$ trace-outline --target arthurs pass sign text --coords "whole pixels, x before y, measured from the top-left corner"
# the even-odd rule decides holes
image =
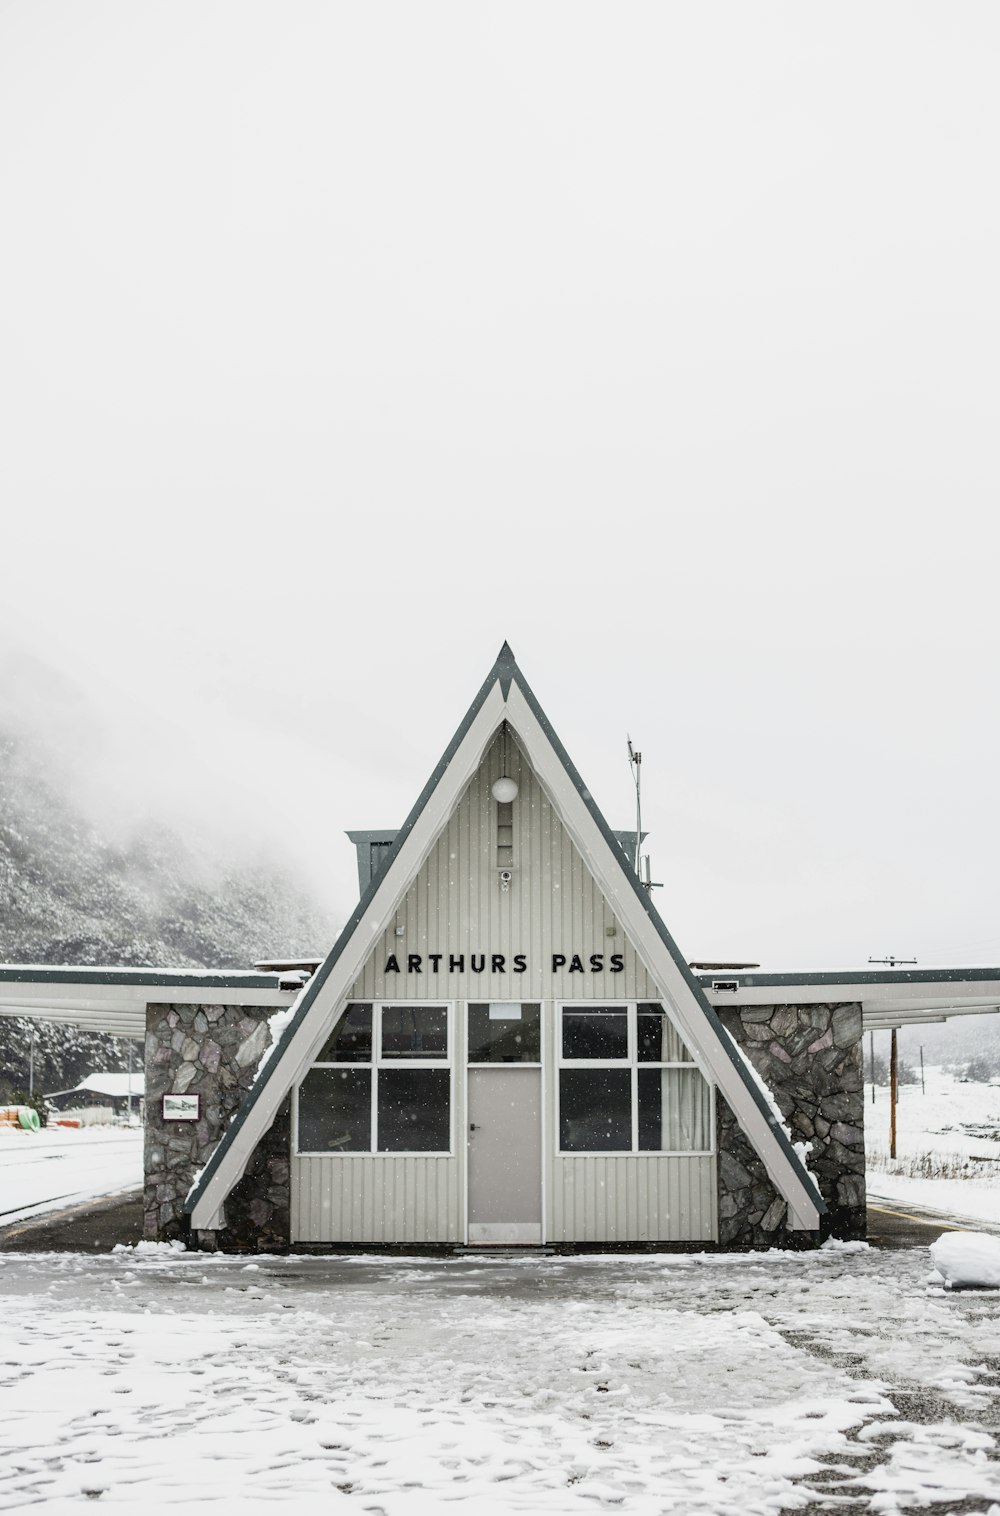
[[[436,952],[424,954],[387,955],[384,973],[389,974],[462,974],[466,972],[498,974],[524,974],[529,970],[528,955],[521,953],[512,955],[475,953],[462,954]],[[604,973],[617,974],[624,971],[624,956],[619,953],[566,954],[554,953],[550,955],[550,973]]]

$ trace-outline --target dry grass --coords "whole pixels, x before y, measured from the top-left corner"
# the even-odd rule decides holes
[[[934,1151],[890,1159],[886,1145],[869,1144],[866,1155],[866,1166],[869,1171],[925,1179],[970,1179],[1000,1182],[1000,1158]]]

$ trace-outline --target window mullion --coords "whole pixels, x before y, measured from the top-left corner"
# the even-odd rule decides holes
[[[628,1007],[628,1035],[630,1074],[631,1130],[631,1152],[635,1154],[638,1150],[638,1132],[639,1128],[638,1109],[638,1069],[637,1002],[631,1002]]]
[[[373,1007],[373,1033],[371,1079],[371,1152],[378,1153],[378,1103],[377,1099],[378,1071],[380,1060],[382,1003],[375,1003]]]

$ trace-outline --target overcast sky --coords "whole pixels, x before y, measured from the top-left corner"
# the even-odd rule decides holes
[[[344,917],[357,890],[346,827],[399,825],[506,639],[613,827],[633,819],[626,732],[644,751],[645,814],[661,912],[688,957],[742,956],[775,967],[854,964],[887,952],[933,961],[1000,961],[997,622],[1000,353],[1000,12],[994,4],[440,4],[4,2],[0,7],[0,500],[4,570],[0,635],[18,670],[7,691],[27,699],[26,657],[58,669],[92,704],[106,739],[78,738],[94,796],[126,816],[148,810],[286,847]]]

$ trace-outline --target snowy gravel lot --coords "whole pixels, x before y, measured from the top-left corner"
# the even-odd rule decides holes
[[[1000,1424],[1000,1297],[994,1292],[945,1292],[933,1282],[926,1251],[829,1250],[811,1254],[433,1258],[241,1258],[189,1255],[145,1244],[110,1255],[0,1254],[0,1510],[41,1504],[49,1513],[92,1506],[156,1510],[194,1502],[222,1511],[274,1504],[394,1515],[466,1505],[474,1513],[612,1510],[647,1513],[926,1509],[1000,1514],[1000,1466],[995,1438]]]
[[[52,1127],[34,1133],[0,1130],[0,1225],[5,1225],[82,1200],[141,1187],[143,1180],[143,1130],[109,1126],[77,1130]]]

